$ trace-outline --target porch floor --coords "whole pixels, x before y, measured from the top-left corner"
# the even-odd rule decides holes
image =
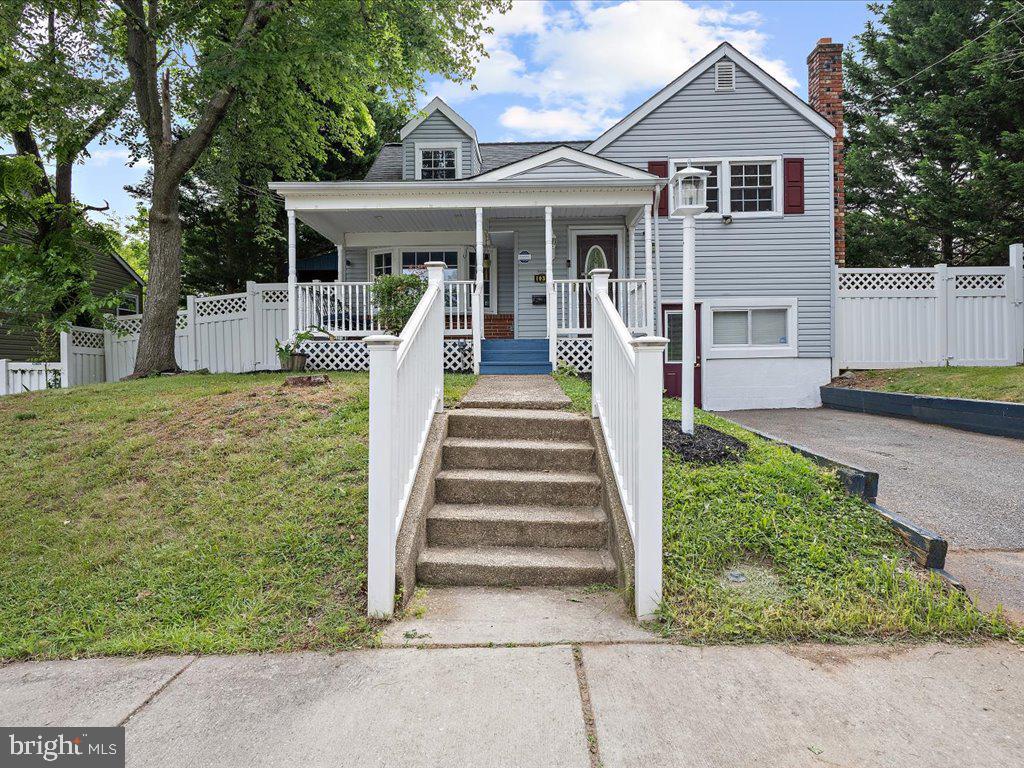
[[[549,375],[483,375],[460,402],[459,407],[466,408],[486,408],[556,410],[568,410],[571,402],[553,378]]]

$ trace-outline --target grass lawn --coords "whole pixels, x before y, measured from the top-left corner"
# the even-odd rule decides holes
[[[884,391],[936,396],[1024,403],[1024,366],[1008,367],[935,367],[889,370],[856,371],[855,378],[843,381],[843,385]]]
[[[0,564],[0,658],[50,657],[161,652],[219,652],[352,647],[372,642],[375,628],[365,615],[367,430],[367,374],[332,374],[329,388],[282,388],[282,374],[177,376],[0,398]],[[473,382],[473,376],[447,376],[446,397],[458,400]]]
[[[913,564],[899,539],[869,506],[846,495],[835,476],[792,451],[763,440],[732,423],[700,411],[697,422],[739,438],[750,447],[743,461],[713,465],[684,464],[675,453],[664,452],[664,602],[661,612],[663,632],[683,642],[814,640],[852,640],[860,638],[929,638],[970,639],[1014,635],[1024,640],[1024,630],[1011,627],[1001,616],[981,614],[960,592],[951,590]],[[559,382],[577,410],[590,412],[590,385],[578,378],[558,375]],[[665,418],[679,417],[679,400],[664,400]],[[727,571],[740,571],[747,580],[740,585],[726,578]]]

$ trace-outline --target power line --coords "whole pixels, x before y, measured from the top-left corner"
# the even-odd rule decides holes
[[[908,82],[915,79],[957,54],[1001,25],[1008,22],[1017,16],[1024,12],[1024,4],[1021,0],[1017,0],[1017,9],[1005,16],[973,38],[964,42],[961,46],[923,68],[917,72],[903,79],[884,92],[873,97],[865,102],[869,104],[892,93]]]

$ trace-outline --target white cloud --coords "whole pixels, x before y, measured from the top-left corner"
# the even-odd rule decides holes
[[[114,146],[102,146],[89,150],[89,157],[85,162],[95,166],[105,166],[113,162],[117,164],[127,166],[131,163],[131,167],[138,169],[145,170],[151,167],[151,161],[147,158],[141,158],[132,163],[132,154],[126,147]]]
[[[616,4],[577,0],[571,4],[525,1],[515,2],[508,14],[490,19],[495,32],[484,41],[490,56],[480,62],[473,82],[477,89],[436,82],[432,93],[456,104],[481,96],[502,95],[517,97],[517,102],[503,111],[500,124],[525,137],[592,137],[624,114],[626,103],[634,103],[668,83],[721,42],[728,40],[790,89],[798,84],[781,60],[769,58],[765,52],[766,36],[758,29],[763,20],[755,11],[735,12],[729,5],[710,8],[676,0],[630,0]]]

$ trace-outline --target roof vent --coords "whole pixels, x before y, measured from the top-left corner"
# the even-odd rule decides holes
[[[729,61],[721,61],[715,64],[715,91],[735,91],[735,66],[733,62]]]

